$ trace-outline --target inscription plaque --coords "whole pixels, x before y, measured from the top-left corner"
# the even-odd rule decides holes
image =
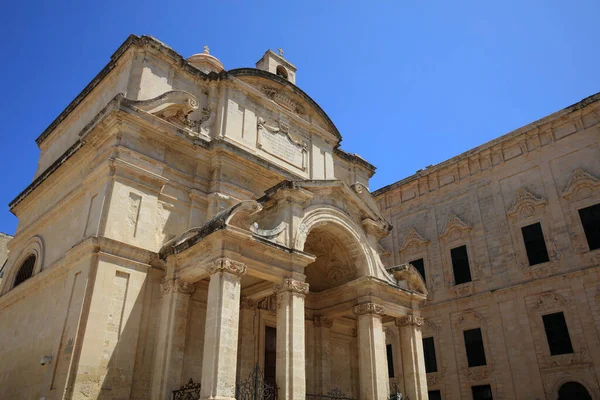
[[[273,127],[266,124],[263,118],[259,118],[258,123],[257,147],[269,154],[290,164],[300,169],[305,170],[306,166],[306,159],[307,155],[306,144],[291,138],[288,132],[289,127],[285,126]]]

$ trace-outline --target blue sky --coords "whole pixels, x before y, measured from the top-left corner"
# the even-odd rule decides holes
[[[9,212],[7,204],[30,183],[37,167],[38,150],[34,140],[110,59],[109,58],[130,33],[153,35],[186,57],[200,51],[206,43],[228,69],[253,66],[266,49],[284,48],[286,58],[298,67],[297,84],[323,107],[342,133],[344,150],[358,153],[378,167],[370,189],[375,189],[403,178],[428,165],[435,164],[567,106],[600,91],[598,21],[600,2],[596,0],[566,1],[545,0],[461,1],[263,1],[154,1],[51,2],[39,1],[5,2],[0,18],[0,82],[3,90],[0,159],[3,165],[3,186],[0,192],[0,231],[13,234],[18,220]]]

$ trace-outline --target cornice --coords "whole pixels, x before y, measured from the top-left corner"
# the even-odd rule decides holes
[[[447,168],[456,168],[461,161],[481,156],[486,157],[495,152],[501,152],[505,149],[504,145],[514,140],[514,145],[523,145],[523,142],[527,140],[527,136],[534,136],[542,133],[541,128],[548,128],[543,132],[548,132],[552,135],[552,124],[568,116],[578,117],[577,113],[589,106],[600,101],[600,93],[596,93],[574,104],[547,116],[499,137],[433,166],[428,167],[412,175],[380,188],[372,192],[373,196],[377,197],[408,184],[423,178],[426,178]],[[579,124],[576,124],[577,132],[590,127],[584,128]],[[554,137],[551,142],[555,141]],[[477,173],[481,173],[480,169]]]

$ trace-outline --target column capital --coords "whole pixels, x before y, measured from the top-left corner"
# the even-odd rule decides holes
[[[360,315],[372,314],[382,316],[386,313],[384,307],[378,304],[374,303],[364,303],[355,306],[354,309],[355,314]]]
[[[257,309],[258,305],[258,303],[256,300],[246,297],[242,297],[240,303],[241,308],[244,309],[250,309],[254,310]]]
[[[289,278],[285,278],[282,283],[274,286],[274,290],[276,293],[289,292],[304,295],[308,294],[309,288],[309,284],[304,282]]]
[[[246,265],[240,262],[234,261],[228,258],[222,257],[210,263],[207,269],[210,275],[221,272],[229,273],[240,277],[246,273],[247,269]]]
[[[178,278],[173,279],[169,279],[164,281],[161,285],[161,291],[163,296],[169,294],[175,293],[179,293],[189,295],[193,294],[195,290],[194,284],[182,280]]]
[[[421,327],[424,323],[424,318],[413,315],[407,315],[396,319],[395,322],[396,326],[400,327],[411,326]]]
[[[327,317],[325,316],[315,316],[313,320],[313,325],[316,327],[320,327],[331,328],[333,325],[333,321]]]

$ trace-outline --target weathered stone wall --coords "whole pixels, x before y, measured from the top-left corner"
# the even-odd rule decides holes
[[[600,328],[598,316],[600,281],[600,250],[589,251],[577,209],[600,203],[600,118],[598,101],[588,100],[473,150],[376,192],[379,205],[395,228],[391,236],[382,241],[386,265],[395,265],[423,258],[430,299],[422,314],[426,317],[423,337],[434,337],[439,372],[428,374],[429,390],[440,390],[444,399],[471,398],[471,386],[490,383],[495,399],[556,398],[558,387],[567,380],[575,380],[585,385],[593,396],[599,396],[600,348],[597,333]],[[541,315],[557,311],[564,311],[575,354],[550,356]],[[540,222],[551,261],[533,266],[527,260],[520,227]],[[475,327],[482,328],[487,365],[468,369],[462,331]],[[450,248],[467,245],[472,282],[456,285],[451,265]]]
[[[8,250],[7,246],[8,242],[12,239],[12,236],[8,235],[9,234],[0,233],[0,269],[4,264],[4,263],[8,257]]]

